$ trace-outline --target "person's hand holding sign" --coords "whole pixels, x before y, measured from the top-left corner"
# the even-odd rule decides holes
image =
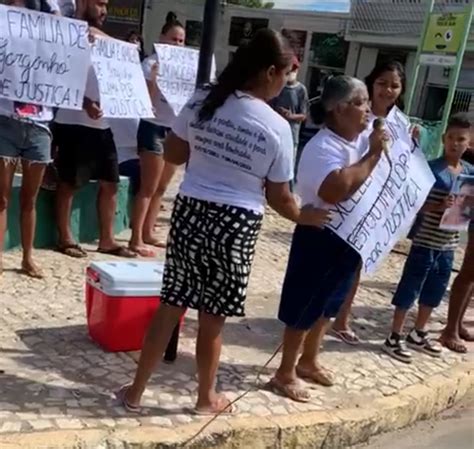
[[[86,97],[84,97],[83,108],[86,112],[89,117],[93,120],[98,120],[103,117],[103,112],[101,108],[99,103],[90,99]]]
[[[442,202],[440,206],[440,210],[443,211],[452,207],[455,205],[455,196],[451,194],[447,196],[446,196]]]

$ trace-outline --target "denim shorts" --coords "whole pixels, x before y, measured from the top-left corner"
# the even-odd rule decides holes
[[[419,297],[420,304],[433,308],[435,308],[439,306],[446,292],[450,278],[454,260],[454,251],[442,251],[413,245],[406,260],[402,276],[392,301],[393,305],[401,309],[409,310]]]
[[[156,154],[161,156],[164,152],[164,148],[163,144],[167,134],[170,129],[145,120],[141,120],[139,126],[137,136],[137,140],[138,148],[139,152],[148,151]]]
[[[0,119],[0,158],[7,159],[20,159],[36,163],[47,164],[51,162],[51,143],[52,139],[51,134],[46,124],[37,124],[31,121],[22,120],[1,116]]]
[[[333,318],[338,314],[339,310],[353,286],[361,265],[361,258],[357,252],[330,230],[297,225],[294,232],[286,274],[283,286],[279,311],[279,319],[289,327],[301,330],[309,330],[320,317]]]

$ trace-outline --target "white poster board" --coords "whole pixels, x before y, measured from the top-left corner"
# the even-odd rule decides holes
[[[155,44],[155,50],[158,60],[158,73],[157,84],[163,96],[171,108],[176,117],[185,105],[191,98],[195,91],[198,70],[199,56],[199,50],[191,48],[162,44]],[[214,57],[211,72],[211,80],[215,79],[216,66]]]
[[[390,156],[392,163],[391,168],[384,156],[369,178],[352,198],[331,208],[334,218],[330,226],[333,231],[353,247],[361,256],[363,264],[363,271],[368,274],[373,273],[399,240],[407,234],[418,212],[424,204],[434,182],[434,177],[424,156],[419,149],[412,150],[411,138],[408,133],[392,143],[390,150]]]
[[[92,62],[99,85],[101,107],[104,113],[104,117],[111,118],[150,118],[154,116],[151,101],[141,65],[137,46],[133,44],[106,37],[96,37],[92,47]]]
[[[90,48],[88,40],[88,26],[85,22],[37,12],[31,10],[0,5],[0,97],[19,102],[68,109],[82,109],[83,99],[90,59]]]

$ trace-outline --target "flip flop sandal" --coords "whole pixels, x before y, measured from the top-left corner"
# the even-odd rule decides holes
[[[193,413],[198,416],[224,416],[235,415],[238,411],[238,410],[237,406],[229,401],[226,407],[222,408],[218,410],[200,410],[196,408],[193,409]]]
[[[463,344],[463,343],[450,340],[440,340],[441,345],[451,351],[460,354],[466,354],[468,351],[467,347]]]
[[[43,271],[39,269],[26,269],[22,267],[20,271],[23,274],[33,279],[44,279],[45,276],[44,275]]]
[[[109,249],[103,249],[99,248],[96,252],[107,255],[110,255],[123,258],[136,258],[138,254],[129,249],[125,247],[121,246],[117,246],[117,247]]]
[[[129,412],[137,414],[141,413],[141,407],[139,406],[135,406],[129,403],[126,398],[126,394],[128,391],[130,387],[130,385],[124,385],[117,393],[116,391],[115,395],[121,406],[127,410]]]
[[[144,247],[137,248],[129,247],[130,251],[132,251],[138,255],[138,256],[146,258],[154,258],[158,255],[157,254],[154,250],[150,248]]]
[[[297,375],[301,378],[309,380],[315,383],[326,387],[330,387],[334,385],[334,381],[332,373],[326,370],[311,370],[313,371],[306,370],[296,367]]]
[[[87,253],[80,245],[75,243],[71,243],[71,244],[62,245],[58,245],[56,249],[59,252],[70,257],[75,258],[85,258],[89,255]]]
[[[150,241],[145,241],[144,243],[151,246],[162,249],[166,248],[167,246],[166,242],[164,242],[157,240],[152,240],[154,241],[148,240]]]
[[[353,346],[357,346],[360,342],[360,340],[356,333],[351,330],[345,331],[338,331],[333,329],[331,332],[334,336],[342,341],[347,344]]]
[[[311,399],[311,395],[306,389],[302,388],[300,382],[296,381],[286,384],[281,383],[277,378],[273,378],[267,385],[270,390],[277,394],[290,399],[296,402],[304,403],[308,403]]]

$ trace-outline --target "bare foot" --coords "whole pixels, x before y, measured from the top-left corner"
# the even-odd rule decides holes
[[[150,237],[148,238],[144,238],[144,242],[145,244],[159,248],[166,248],[166,243],[163,242],[154,237]]]
[[[194,412],[199,415],[206,415],[227,414],[231,414],[235,413],[236,409],[232,404],[231,406],[231,401],[221,394],[217,394],[211,402],[207,402],[197,403]]]
[[[463,341],[458,337],[453,335],[446,335],[442,334],[439,340],[440,344],[450,350],[457,353],[463,354],[467,353],[467,348]]]
[[[460,327],[459,334],[461,339],[468,342],[474,342],[474,335],[466,328],[462,326]]]
[[[29,261],[26,260],[22,261],[22,267],[21,269],[22,273],[32,278],[38,279],[42,279],[44,278],[44,274],[40,268],[32,261],[31,260]]]
[[[152,249],[144,245],[129,245],[129,249],[137,254],[142,257],[149,258],[153,258],[157,256],[156,252]]]

